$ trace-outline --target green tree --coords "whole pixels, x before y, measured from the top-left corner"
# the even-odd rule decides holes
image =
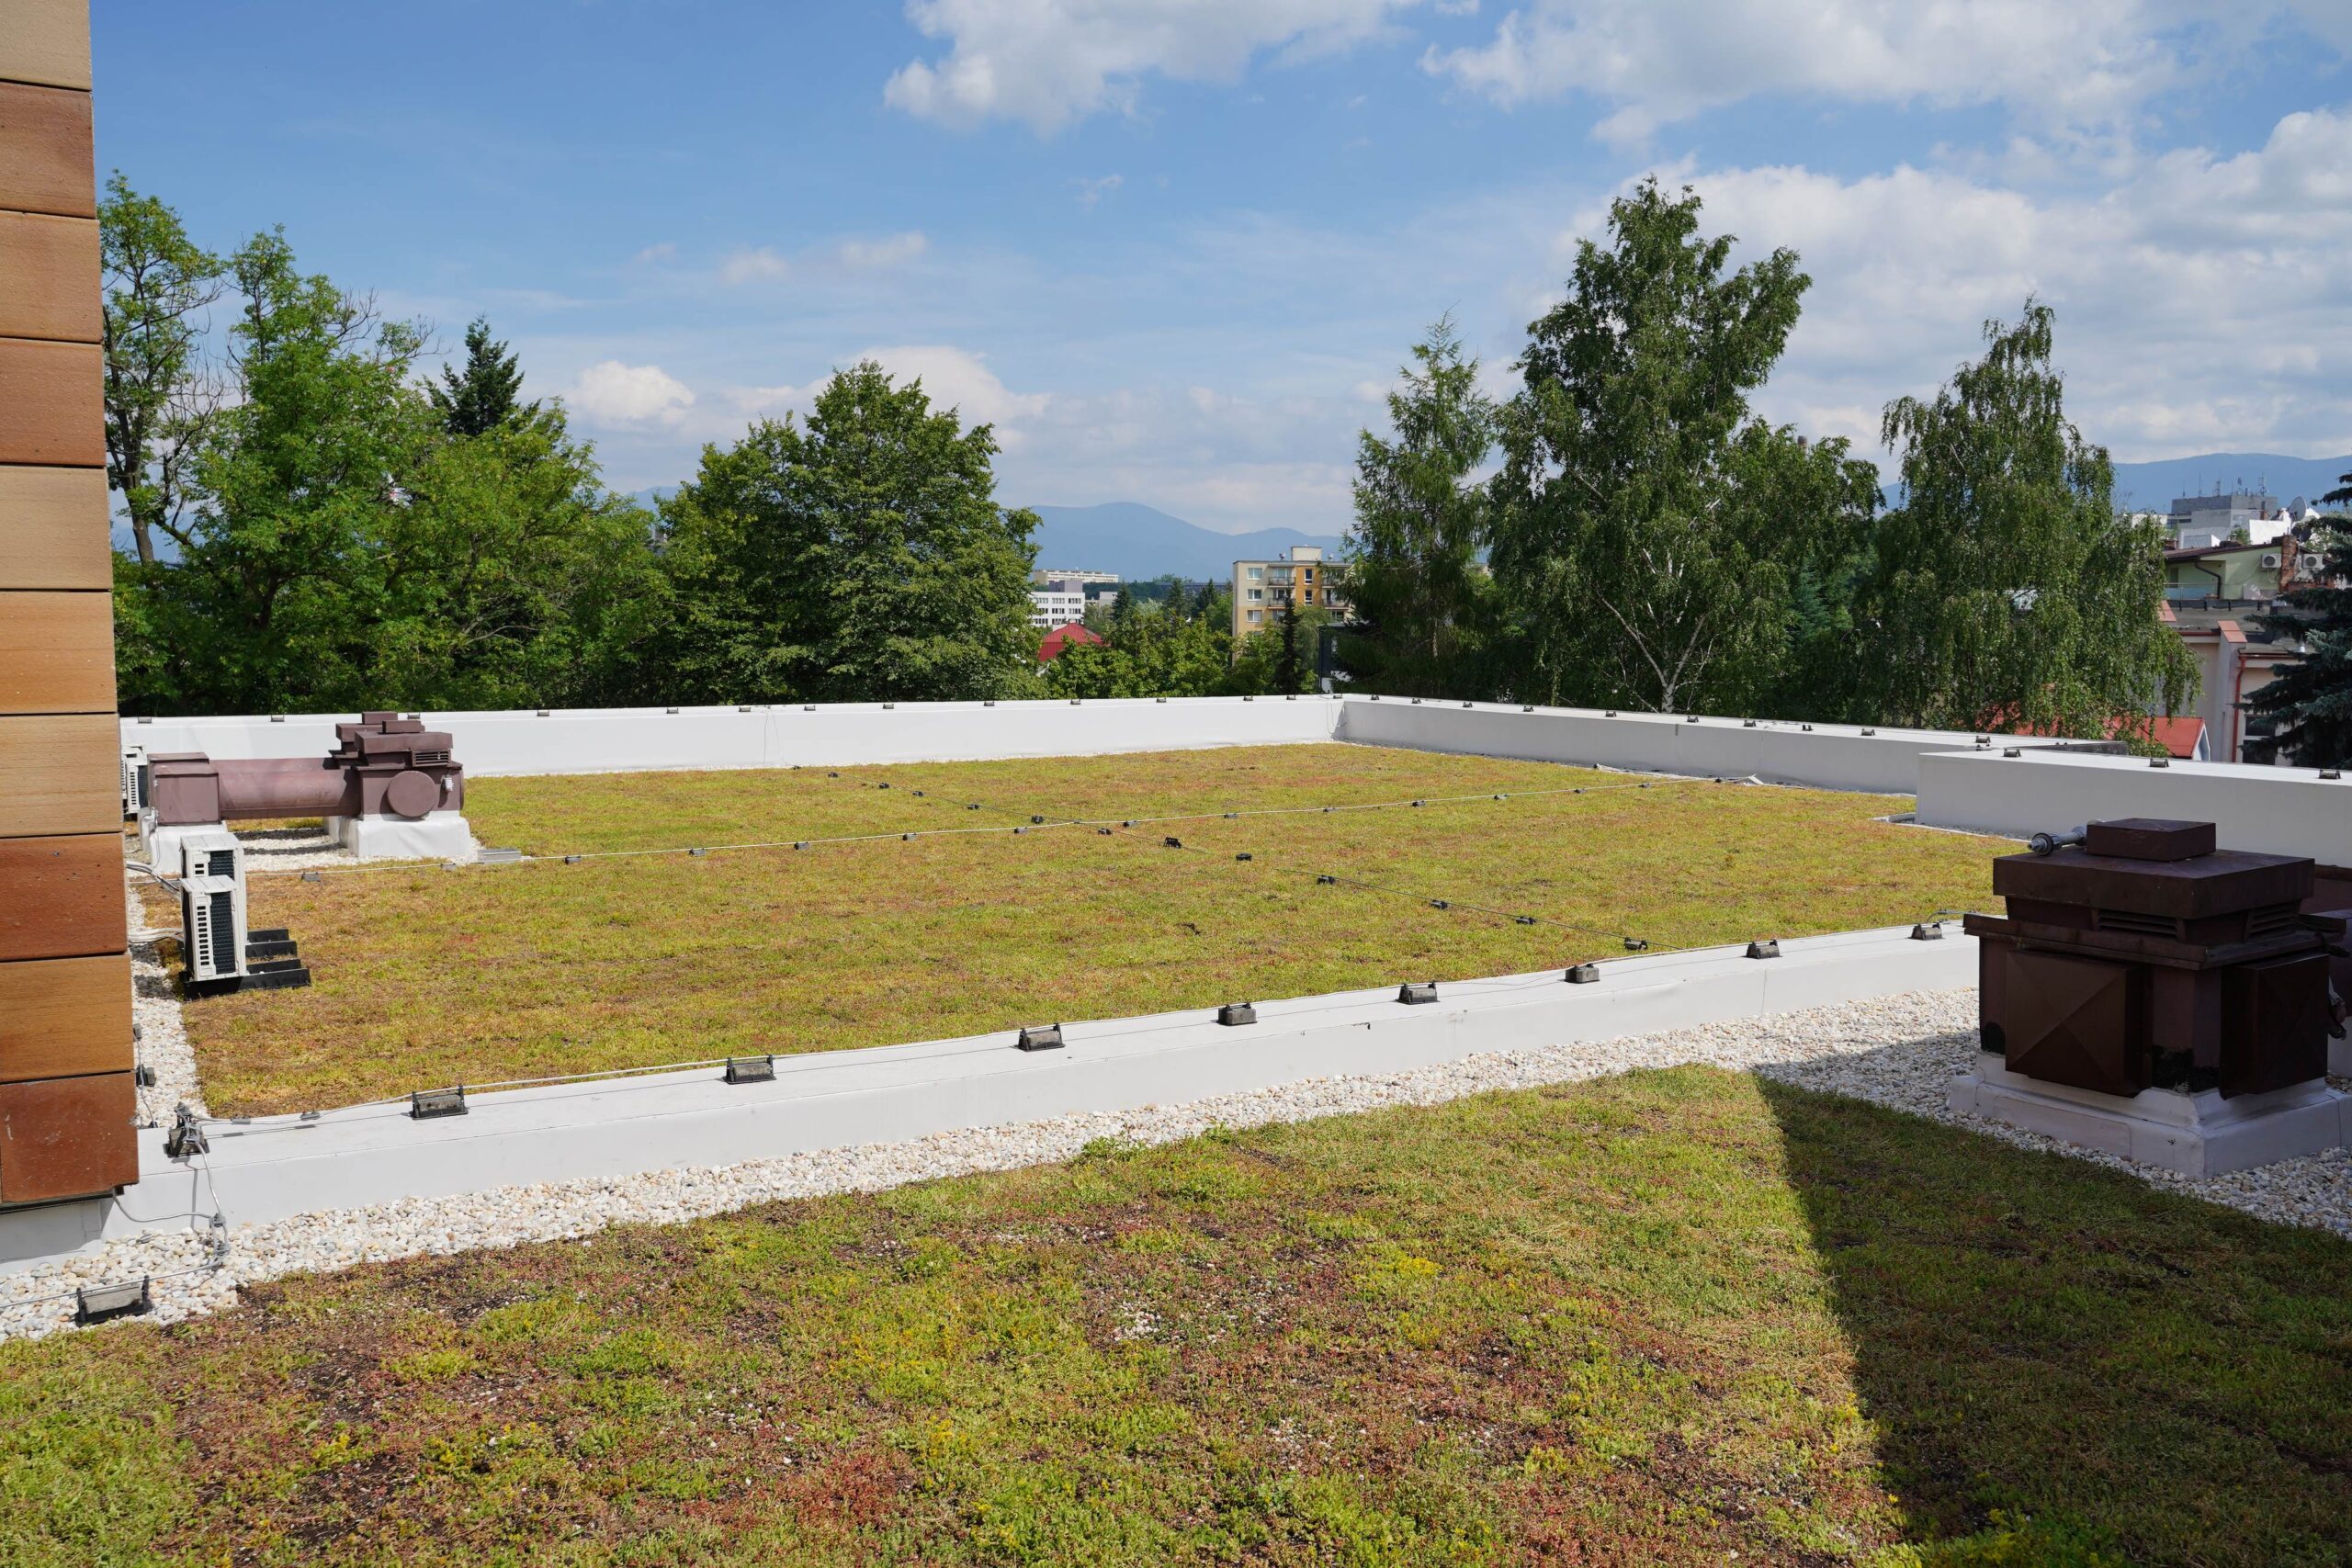
[[[1480,666],[1491,606],[1491,581],[1478,556],[1487,537],[1488,496],[1475,478],[1495,446],[1497,409],[1477,389],[1478,361],[1466,356],[1450,317],[1441,319],[1411,351],[1416,364],[1404,369],[1404,387],[1387,397],[1393,440],[1361,432],[1354,491],[1355,519],[1336,585],[1351,610],[1354,626],[1340,643],[1340,658],[1351,675],[1366,688],[1404,695],[1484,694],[1492,684]]]
[[[239,306],[223,354],[228,381],[220,412],[205,423],[181,467],[182,509],[164,525],[176,559],[117,557],[118,682],[128,705],[151,712],[531,705],[616,700],[633,690],[635,649],[660,621],[664,601],[645,512],[604,491],[590,447],[570,439],[560,410],[526,410],[478,434],[453,434],[425,391],[410,380],[423,330],[379,320],[370,303],[300,270],[281,234],[259,235],[230,263]],[[125,206],[119,220],[153,226],[155,211]]]
[[[662,623],[663,584],[650,542],[651,515],[634,502],[604,491],[590,446],[570,440],[560,410],[530,410],[473,434],[447,436],[425,451],[403,481],[403,502],[383,513],[381,605],[368,668],[368,690],[393,694],[405,707],[481,708],[592,705],[634,694],[634,649]]]
[[[2243,705],[2267,732],[2246,738],[2250,759],[2266,762],[2281,760],[2306,766],[2340,768],[2352,763],[2352,588],[2338,585],[2352,578],[2352,517],[2339,513],[2319,520],[2307,547],[2323,558],[2317,579],[2289,591],[2284,601],[2296,614],[2268,614],[2258,621],[2263,632],[2279,641],[2301,645],[2301,660],[2283,667]],[[2352,472],[2321,503],[2352,508]]]
[[[1317,651],[1323,628],[1330,622],[1329,613],[1320,604],[1300,608],[1294,601],[1286,604],[1276,622],[1242,639],[1218,691],[1229,694],[1303,694],[1317,690]]]
[[[130,521],[138,561],[151,567],[157,561],[159,536],[185,548],[187,468],[218,401],[201,375],[203,313],[223,292],[223,263],[191,242],[177,213],[157,198],[138,194],[119,172],[110,178],[98,211],[105,292],[103,314],[104,402],[108,485],[119,498]]]
[[[1699,234],[1700,199],[1688,190],[1670,197],[1652,180],[1611,205],[1609,243],[1581,243],[1565,300],[1534,324],[1520,365],[1525,386],[1503,412],[1490,564],[1510,613],[1515,694],[1549,702],[1568,696],[1662,711],[1731,705],[1779,663],[1788,642],[1802,566],[1833,557],[1867,518],[1875,479],[1836,442],[1808,446],[1792,433],[1751,420],[1747,400],[1781,354],[1809,282],[1787,249],[1726,275],[1732,237]]]
[[[867,361],[835,374],[818,396],[808,422],[762,420],[732,448],[706,447],[697,477],[663,503],[667,558],[676,611],[661,667],[679,694],[709,699],[912,700],[1001,696],[1025,687],[1038,640],[1026,620],[1035,513],[997,504],[990,462],[999,449],[989,425],[963,429],[956,411],[934,412],[918,379],[898,387],[879,366]]]
[[[1048,695],[1083,697],[1199,696],[1219,693],[1228,682],[1231,649],[1230,633],[1222,626],[1164,608],[1135,614],[1126,630],[1115,643],[1073,646],[1043,670],[1041,680]]]
[[[2158,619],[2164,587],[2162,528],[2119,515],[2112,502],[2112,468],[2106,449],[2086,442],[2064,413],[2062,377],[2052,366],[2053,318],[2049,307],[2030,299],[2018,323],[1986,322],[1986,353],[1928,399],[1899,398],[1884,412],[1883,444],[1900,456],[1905,503],[1881,521],[1856,604],[1869,706],[1883,721],[1939,728],[2001,728],[2098,737],[2119,717],[2177,710],[2195,693],[2196,669],[2179,637]]]
[[[142,691],[135,678],[162,682],[142,705],[161,711],[266,711],[298,697],[341,708],[391,695],[371,690],[366,678],[383,589],[380,541],[402,476],[425,448],[432,433],[429,404],[407,382],[421,334],[412,324],[380,321],[369,301],[343,293],[324,277],[301,274],[281,233],[267,233],[237,251],[229,268],[243,306],[229,340],[232,395],[208,425],[189,467],[187,518],[177,564],[133,563],[118,573],[118,594],[141,600],[122,619],[154,639],[146,654],[135,649],[120,671],[125,695]]]
[[[487,319],[477,318],[465,332],[466,359],[462,367],[443,367],[438,383],[427,383],[427,393],[449,433],[462,436],[481,435],[510,423],[526,422],[540,412],[538,403],[521,404],[520,393],[523,378],[518,358],[503,342],[492,340]]]

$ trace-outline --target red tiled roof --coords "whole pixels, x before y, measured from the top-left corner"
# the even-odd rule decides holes
[[[2202,718],[2184,716],[2180,717],[2154,717],[2146,720],[2150,738],[2164,748],[2171,757],[2183,760],[2194,760],[2205,731],[2205,722]]]
[[[1078,623],[1068,623],[1048,632],[1041,642],[1037,657],[1041,663],[1051,662],[1073,644],[1102,644],[1104,639]]]

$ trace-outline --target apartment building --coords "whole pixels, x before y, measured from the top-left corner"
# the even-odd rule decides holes
[[[1293,547],[1283,558],[1271,560],[1242,560],[1234,562],[1232,582],[1232,634],[1237,642],[1279,621],[1286,606],[1295,604],[1302,611],[1313,605],[1343,612],[1344,604],[1333,596],[1329,581],[1329,568],[1319,547]]]

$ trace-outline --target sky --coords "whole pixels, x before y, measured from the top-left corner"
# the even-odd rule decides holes
[[[1802,320],[1758,412],[1876,457],[1883,405],[1932,389],[2032,294],[2053,305],[2070,415],[2123,461],[2232,449],[2327,457],[2352,449],[2352,0],[938,0],[872,5],[514,0],[323,6],[280,0],[94,0],[98,163],[175,206],[208,246],[281,225],[301,262],[456,347],[477,314],[520,352],[530,394],[560,396],[620,491],[676,482],[755,417],[801,409],[831,369],[870,355],[1000,434],[1000,495],[1021,505],[1139,501],[1216,529],[1345,527],[1355,446],[1426,325],[1451,312],[1496,391],[1611,201],[1645,175],[1692,186],[1743,259],[1789,245],[1813,280]]]

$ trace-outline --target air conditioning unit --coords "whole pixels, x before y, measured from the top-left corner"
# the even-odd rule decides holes
[[[2259,558],[2260,567],[2265,570],[2277,570],[2281,565],[2282,559],[2281,554],[2278,552],[2267,552]]]
[[[246,959],[247,909],[243,846],[223,828],[192,831],[182,837],[180,885],[187,980],[192,987],[240,981],[250,973]]]
[[[126,819],[137,818],[151,804],[152,774],[145,748],[133,746],[125,750],[121,759],[121,790],[123,804],[123,816]]]

